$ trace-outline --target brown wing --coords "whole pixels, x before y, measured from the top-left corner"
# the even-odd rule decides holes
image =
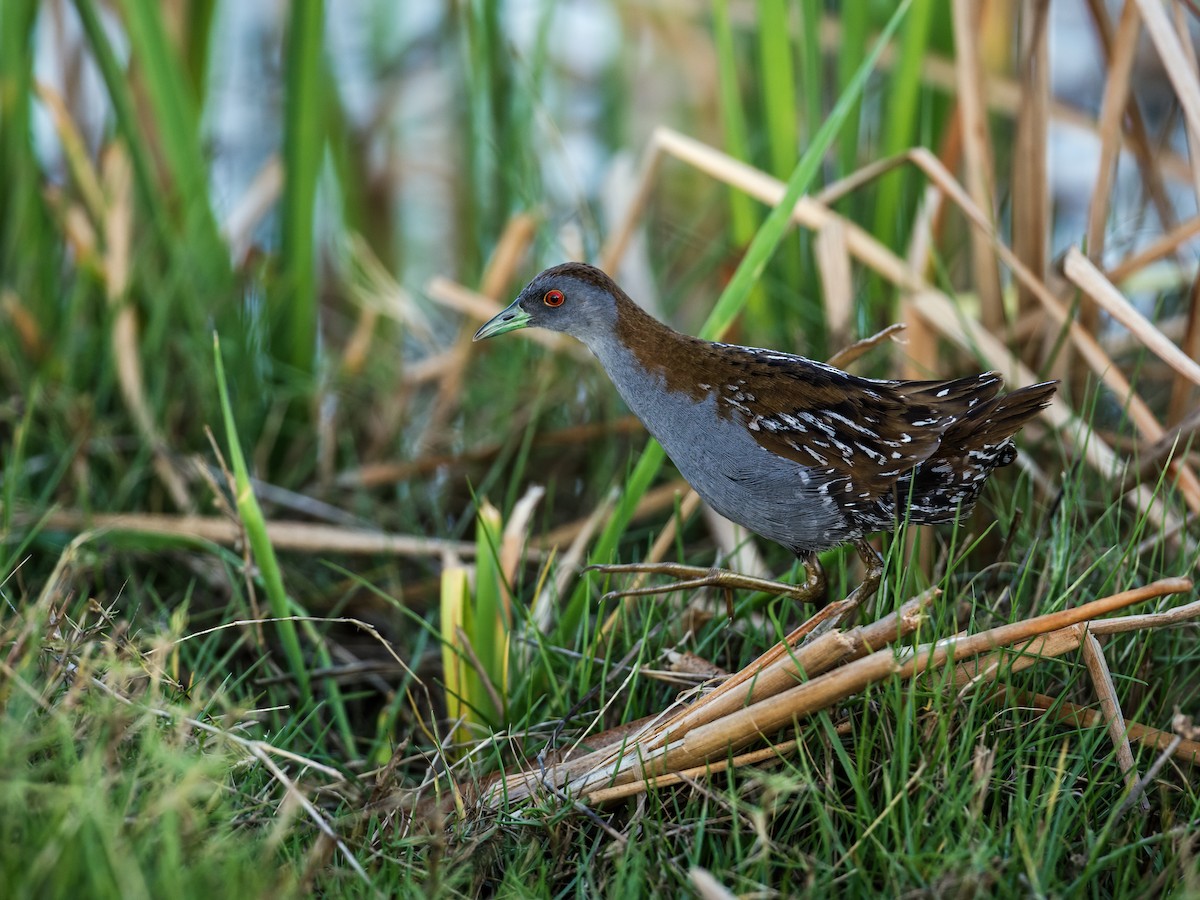
[[[844,507],[874,500],[891,490],[899,476],[934,455],[940,444],[942,434],[978,404],[997,395],[1003,382],[994,372],[946,382],[922,381],[887,382],[858,377],[826,365],[792,355],[719,344],[721,352],[714,360],[711,389],[716,389],[721,412],[743,422],[761,446],[775,454],[820,471],[833,482],[832,491]]]

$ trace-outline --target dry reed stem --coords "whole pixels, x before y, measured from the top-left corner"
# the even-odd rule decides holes
[[[36,318],[31,314],[15,291],[6,287],[0,289],[0,309],[9,319],[19,339],[22,351],[31,360],[39,362],[45,357],[46,348],[41,329]]]
[[[1200,617],[1200,599],[1191,603],[1160,612],[1112,618],[1089,624],[1089,631],[1096,635],[1109,635],[1177,625]]]
[[[479,292],[484,296],[496,300],[510,283],[536,236],[539,219],[530,213],[517,213],[510,218],[500,236],[496,246],[482,276]]]
[[[1151,139],[1136,99],[1130,96],[1125,112],[1129,135],[1122,135],[1122,140],[1137,160],[1142,180],[1155,207],[1163,227],[1171,227],[1175,220],[1174,209],[1160,171],[1170,167],[1171,177],[1184,182],[1189,176],[1187,162],[1175,154],[1169,154],[1171,159],[1166,159],[1161,141]],[[1111,63],[1114,39],[1113,28],[1104,0],[1085,0],[1095,27],[1106,65]]]
[[[518,567],[525,561],[525,549],[535,509],[545,493],[544,486],[530,485],[522,497],[514,505],[508,521],[503,530],[499,551],[501,577],[501,596],[507,630],[511,630],[514,620],[511,587],[516,581]],[[497,706],[498,711],[504,706]]]
[[[1099,641],[1090,633],[1085,635],[1081,644],[1082,655],[1099,702],[1109,736],[1114,745],[1116,759],[1131,792],[1139,780],[1127,731],[1124,715],[1117,696],[1111,673]],[[1143,812],[1149,812],[1149,802],[1143,796],[1141,800]]]
[[[738,896],[725,885],[721,883],[711,871],[697,865],[692,865],[688,870],[687,874],[688,880],[697,897],[701,900],[737,900]]]
[[[906,326],[901,323],[894,323],[866,338],[856,341],[833,354],[827,361],[829,365],[845,369],[877,346],[888,340],[899,340],[899,336],[906,331]]]
[[[1033,0],[1021,15],[1020,53],[1022,104],[1016,116],[1016,148],[1012,165],[1012,183],[1021,187],[1012,193],[1013,237],[1014,252],[1038,278],[1045,278],[1049,248],[1048,225],[1052,220],[1047,168],[1048,127],[1050,95],[1050,70],[1048,29],[1049,0]],[[1018,285],[1018,310],[1023,313],[1037,302],[1026,285]]]
[[[661,146],[657,138],[659,129],[656,129],[646,146],[641,164],[634,195],[630,198],[620,225],[613,229],[606,240],[600,254],[600,266],[606,273],[615,271],[641,221],[643,212],[656,185],[657,175],[662,159]]]
[[[1185,326],[1179,342],[1180,349],[1191,359],[1200,359],[1200,272],[1196,273],[1191,286]],[[1180,375],[1176,375],[1173,386],[1166,419],[1169,424],[1179,422],[1187,416],[1188,409],[1194,411],[1200,408],[1200,404],[1196,404],[1196,392],[1193,385],[1189,384]]]
[[[844,225],[841,220],[832,219],[817,231],[814,243],[814,253],[822,282],[822,295],[825,311],[825,320],[830,341],[833,346],[845,346],[850,342],[854,305],[854,287]]]
[[[978,209],[984,211],[990,223],[993,216],[994,172],[984,99],[984,74],[979,45],[980,29],[984,5],[975,0],[953,0],[953,20],[957,82],[958,123],[961,128],[965,178],[967,190]],[[973,281],[979,294],[983,324],[990,330],[1000,333],[1006,325],[998,264],[986,235],[972,229],[970,236]]]
[[[1086,633],[1102,636],[1172,626],[1200,618],[1200,600],[1161,612],[1112,618],[1089,622],[1086,626],[1075,625],[1039,636],[1025,644],[981,656],[957,665],[954,682],[965,691],[981,682],[992,682],[1003,672],[1014,674],[1035,665],[1043,660],[1060,656],[1079,649]]]
[[[1107,278],[1114,283],[1118,284],[1155,262],[1172,253],[1179,251],[1181,245],[1200,233],[1200,215],[1183,222],[1153,240],[1140,250],[1116,264],[1106,272]]]
[[[926,379],[938,370],[938,349],[936,333],[924,318],[917,314],[905,293],[900,302],[900,317],[906,333],[906,346],[901,358],[901,377],[914,380]],[[907,254],[907,264],[910,270],[923,276],[928,271],[934,256],[935,236],[934,231],[943,203],[943,194],[931,183],[925,187],[914,221]]]
[[[941,592],[934,588],[908,601],[898,610],[867,626],[859,626],[846,632],[828,631],[817,634],[818,626],[829,617],[822,610],[781,642],[774,646],[701,699],[658,727],[661,738],[642,742],[642,750],[652,750],[670,738],[676,739],[696,728],[709,724],[741,707],[758,702],[792,687],[801,677],[810,679],[843,662],[854,660],[914,633],[924,620],[924,610]]]
[[[454,552],[468,558],[475,555],[474,543],[283,520],[266,523],[267,534],[274,548],[285,551],[322,552],[356,555],[373,554],[420,558],[437,557],[447,552]],[[59,510],[29,522],[47,530],[133,532],[207,541],[231,547],[241,541],[242,533],[237,523],[221,517],[179,516],[148,514],[94,514]],[[540,560],[545,554],[540,549],[530,548],[524,551],[525,560]]]
[[[439,379],[452,362],[452,351],[444,350],[424,357],[404,367],[402,382],[406,387],[416,386],[426,382]]]
[[[240,194],[235,205],[220,226],[220,233],[227,243],[232,258],[237,266],[243,263],[253,245],[253,233],[260,223],[276,206],[284,186],[284,174],[282,160],[276,152],[266,159],[254,176],[247,188]]]
[[[1160,173],[1177,181],[1190,181],[1189,163],[1178,154],[1170,150],[1154,153],[1143,128],[1124,138],[1126,146],[1141,161],[1147,178],[1154,178],[1160,188],[1151,194],[1165,199],[1165,192],[1161,190]],[[1020,82],[990,72],[984,86],[984,96],[988,110],[1015,119],[1026,100]],[[927,52],[921,65],[923,83],[952,95],[957,91],[958,73],[954,59]],[[1092,135],[1096,135],[1096,124],[1091,114],[1051,97],[1048,106],[1048,114],[1053,124]],[[820,31],[822,45],[828,50],[838,51],[841,43],[841,24],[832,14],[822,20]],[[889,45],[880,57],[880,67],[883,71],[895,63],[896,51]],[[1170,205],[1165,203],[1159,206],[1160,213]],[[1137,108],[1131,104],[1131,112]]]
[[[1072,247],[1068,252],[1065,264],[1066,274],[1080,289],[1094,298],[1115,319],[1122,324],[1149,349],[1179,373],[1195,383],[1200,385],[1200,366],[1188,358],[1156,328],[1131,306],[1128,302],[1091,262]],[[1179,490],[1192,511],[1200,513],[1200,479],[1181,458],[1170,463],[1171,470],[1177,474]],[[1146,405],[1139,400],[1135,405],[1132,394],[1129,398],[1129,415],[1145,438],[1152,443],[1164,439],[1166,431]]]
[[[1184,54],[1187,72],[1194,73],[1200,67],[1189,30],[1188,15],[1181,3],[1176,2],[1173,7],[1175,18],[1175,27],[1180,47]],[[1200,198],[1200,148],[1200,132],[1189,124],[1187,128],[1187,139],[1192,176],[1192,187],[1195,197]]]
[[[51,186],[42,191],[48,206],[61,213],[61,226],[65,243],[70,248],[75,259],[75,265],[80,271],[97,276],[102,281],[105,277],[103,263],[98,251],[98,235],[84,209],[78,204],[71,203],[64,208],[63,197]]]
[[[963,694],[982,683],[995,681],[1001,673],[1016,674],[1045,660],[1058,657],[1078,649],[1084,633],[1075,625],[1036,637],[1024,644],[986,654],[957,665],[954,679]]]
[[[1102,264],[1109,210],[1123,136],[1122,129],[1130,93],[1130,78],[1135,58],[1140,32],[1140,20],[1135,0],[1125,0],[1112,48],[1098,122],[1100,154],[1095,184],[1092,192],[1086,229],[1086,245],[1091,258]],[[1090,331],[1095,332],[1098,318],[1094,305],[1085,304],[1080,313],[1084,326]]]
[[[1165,363],[1195,385],[1200,386],[1200,364],[1192,359],[1166,337],[1159,329],[1134,307],[1091,261],[1076,248],[1072,246],[1067,253],[1064,264],[1064,271],[1069,279],[1130,332],[1145,346]]]
[[[92,222],[98,226],[102,225],[108,205],[97,174],[92,162],[92,156],[63,98],[51,85],[38,81],[34,86],[36,95],[45,106],[59,141],[68,170]]]
[[[737,751],[760,736],[774,733],[795,719],[812,714],[864,689],[870,684],[894,674],[906,679],[943,664],[953,656],[973,655],[1075,624],[1151,598],[1192,589],[1188,579],[1165,579],[1146,586],[1093,601],[1078,607],[1002,626],[974,635],[953,637],[900,652],[885,649],[851,661],[803,683],[693,729],[649,752],[640,740],[624,747],[621,756],[570,782],[569,789],[587,794],[594,788],[625,783],[636,778],[648,778],[699,765],[709,759]]]
[[[588,794],[586,800],[591,805],[598,805],[623,799],[652,789],[656,790],[681,783],[686,779],[719,773],[728,769],[781,760],[784,755],[795,751],[797,744],[793,739],[775,745],[741,754],[728,759],[715,760],[709,764],[652,778],[637,780],[612,788],[596,790]]]
[[[157,426],[146,395],[140,355],[136,312],[128,295],[133,223],[132,168],[122,145],[118,143],[108,148],[103,157],[105,250],[103,259],[106,296],[115,315],[110,339],[122,396],[138,430],[152,451],[152,466],[175,506],[186,514],[194,511],[195,507],[184,481],[172,463],[165,439]]]
[[[1200,85],[1195,72],[1191,69],[1179,38],[1171,24],[1161,0],[1132,0],[1137,4],[1151,40],[1157,50],[1167,75],[1174,89],[1176,98],[1183,110],[1189,133],[1200,134]]]

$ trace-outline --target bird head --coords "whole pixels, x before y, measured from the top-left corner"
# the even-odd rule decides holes
[[[473,337],[477,341],[527,327],[538,327],[568,334],[586,343],[593,337],[612,333],[618,314],[618,296],[622,296],[620,289],[602,270],[582,263],[566,263],[545,270],[533,279],[521,292],[513,303],[482,326]]]

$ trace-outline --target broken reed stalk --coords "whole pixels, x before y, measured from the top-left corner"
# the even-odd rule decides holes
[[[1161,612],[1127,616],[1088,622],[1086,626],[1074,625],[1041,635],[1023,645],[977,657],[958,665],[954,678],[956,684],[965,690],[979,682],[994,681],[1001,671],[1016,673],[1032,666],[1044,659],[1057,657],[1079,649],[1085,634],[1108,635],[1175,625],[1200,617],[1200,600]]]
[[[484,795],[485,804],[528,799],[550,784],[591,800],[601,790],[709,765],[802,718],[826,708],[889,676],[911,678],[957,657],[975,655],[1021,642],[1025,651],[1033,640],[1063,632],[1091,619],[1145,600],[1191,590],[1191,580],[1173,577],[1087,603],[1078,607],[1005,625],[973,635],[957,636],[900,651],[876,649],[916,629],[921,608],[933,595],[917,597],[891,616],[846,632],[828,631],[797,647],[778,645],[705,697],[673,715],[660,717],[622,740],[616,749],[601,749],[538,771],[511,775]],[[810,679],[797,684],[801,671]],[[964,671],[961,665],[954,675],[957,681]]]
[[[408,557],[440,557],[448,551],[469,557],[476,555],[475,543],[295,521],[275,520],[266,523],[266,534],[276,550],[289,551],[392,555]],[[40,527],[51,530],[154,534],[187,540],[200,540],[230,546],[243,539],[237,522],[227,518],[211,516],[183,516],[130,513],[106,514],[62,510],[35,519]],[[544,558],[545,552],[535,548],[526,548],[526,558],[538,560]],[[15,520],[25,521],[19,512]]]
[[[827,670],[841,661],[852,659],[906,636],[916,630],[923,618],[922,611],[940,592],[930,589],[869,626],[861,626],[844,634],[829,631],[800,646],[794,646],[835,617],[840,604],[830,604],[789,635],[786,643],[780,642],[692,704],[678,711],[674,704],[657,716],[647,717],[641,727],[623,736],[619,748],[607,743],[598,749],[574,758],[566,757],[543,775],[558,784],[565,784],[610,762],[621,755],[621,748],[636,744],[640,752],[659,747],[661,740],[710,723],[747,703],[747,694],[738,688],[748,685],[751,699],[766,697],[768,688],[777,691],[795,684],[801,671],[812,673]],[[525,772],[506,778],[501,788],[508,799],[523,799],[536,793],[538,786],[531,773]],[[488,802],[493,802],[501,789],[493,789]]]

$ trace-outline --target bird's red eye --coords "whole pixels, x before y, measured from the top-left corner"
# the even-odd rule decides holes
[[[550,307],[559,307],[564,303],[565,297],[563,293],[556,288],[547,292],[544,296],[544,304]]]

